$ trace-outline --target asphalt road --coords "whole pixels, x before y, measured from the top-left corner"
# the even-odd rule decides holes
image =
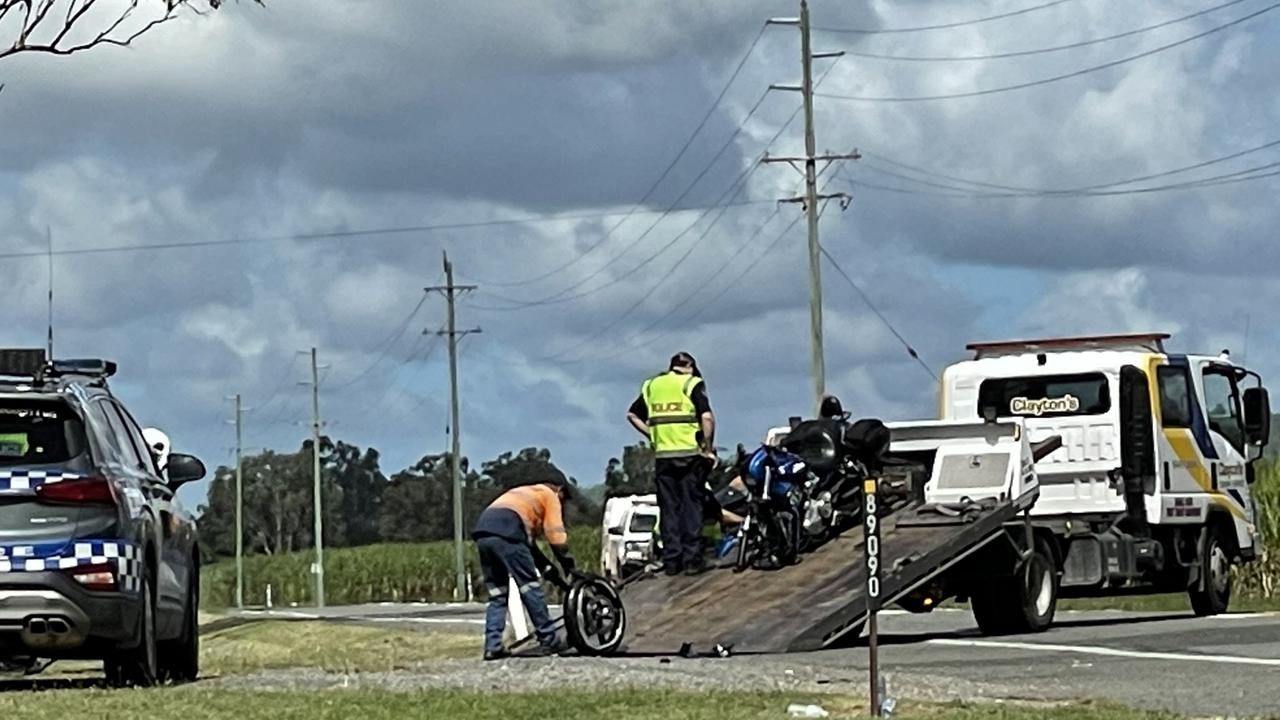
[[[1200,619],[1183,613],[1063,612],[1050,632],[1025,636],[981,637],[967,611],[943,609],[926,616],[891,611],[881,620],[881,666],[888,675],[890,694],[935,699],[1005,698],[1035,700],[1097,699],[1197,716],[1280,716],[1280,614],[1236,614]],[[839,692],[861,692],[865,687],[869,652],[863,647],[782,656],[676,661],[684,674],[694,670],[711,678],[766,666],[803,686]],[[379,605],[323,609],[293,609],[248,615],[287,618],[318,618],[426,629],[452,629],[480,633],[484,608],[477,605]],[[658,659],[594,661],[612,665],[615,673],[651,673]]]

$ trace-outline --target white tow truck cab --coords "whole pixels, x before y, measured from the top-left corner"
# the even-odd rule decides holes
[[[606,502],[603,523],[601,566],[606,578],[623,579],[651,564],[655,560],[657,542],[654,537],[659,515],[656,495],[651,494],[609,498]]]
[[[1195,612],[1204,615],[1226,611],[1231,595],[1230,564],[1256,559],[1260,540],[1251,489],[1254,462],[1259,459],[1269,434],[1270,412],[1268,396],[1258,375],[1232,362],[1225,351],[1219,356],[1182,355],[1165,352],[1166,334],[1134,334],[971,344],[974,358],[948,366],[941,377],[940,409],[943,422],[1020,420],[1032,444],[1057,435],[1063,445],[1034,463],[1040,496],[1028,512],[1037,537],[1052,551],[1062,596],[1083,596],[1188,591]]]

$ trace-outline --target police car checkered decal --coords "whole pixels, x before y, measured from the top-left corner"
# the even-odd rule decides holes
[[[0,470],[0,491],[11,490],[33,490],[43,485],[68,480],[81,479],[80,475],[73,473],[68,473],[58,470],[22,470]]]
[[[0,545],[0,573],[38,572],[56,570],[65,570],[81,566],[110,564],[115,566],[119,587],[126,591],[137,591],[141,585],[142,565],[136,546],[130,543],[119,541],[82,540],[72,543],[70,555],[65,553],[66,545],[57,544],[49,555],[44,552],[50,550],[49,546],[31,545]]]

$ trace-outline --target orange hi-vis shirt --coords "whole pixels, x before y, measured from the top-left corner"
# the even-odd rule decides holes
[[[546,485],[539,484],[514,488],[504,493],[489,506],[490,510],[505,509],[514,512],[521,518],[529,539],[534,541],[543,536],[550,545],[567,545],[568,539],[564,524],[562,506],[557,491]]]

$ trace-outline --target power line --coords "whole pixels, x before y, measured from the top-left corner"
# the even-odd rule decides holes
[[[1276,3],[1242,17],[1214,27],[1183,39],[1136,54],[1102,64],[1055,76],[1006,86],[966,92],[915,96],[853,96],[824,93],[815,93],[815,95],[831,99],[865,102],[919,102],[977,97],[1029,88],[1049,84],[1119,66],[1181,46],[1241,24],[1280,7],[1280,3]]]
[[[881,29],[833,28],[816,27],[813,29],[827,32],[846,34],[858,34],[865,35],[910,33],[955,28],[981,24],[1031,13],[1067,3],[1073,0],[1051,0],[1053,1],[1022,9],[975,19],[941,24],[911,27]]]
[[[1060,45],[1027,50],[963,56],[918,56],[885,54],[864,51],[846,50],[847,54],[858,58],[911,62],[956,62],[979,61],[1014,58],[1046,54],[1096,45],[1147,33],[1177,24],[1221,10],[1250,0],[1231,0],[1226,3],[1151,25],[1102,37]],[[837,32],[832,30],[820,28],[814,30]]]
[[[297,241],[311,241],[359,238],[482,228],[613,217],[624,214],[621,210],[606,212],[572,213],[512,219],[464,222],[305,233],[275,236],[213,239],[200,241],[104,246],[54,250],[52,256],[93,255],[145,251],[170,250]],[[0,260],[34,258],[46,258],[49,254],[48,249],[0,253]],[[663,211],[655,210],[637,211],[646,214],[707,210],[710,206],[694,205],[677,207]],[[751,201],[743,204],[759,204],[767,201]]]
[[[1230,179],[1249,180],[1268,176],[1257,173],[1273,168],[1280,167],[1280,160],[1229,173],[1176,183],[1154,186],[1116,190],[1083,188],[1078,190],[1050,191],[1038,190],[999,193],[975,191],[969,188],[924,180],[871,165],[866,166],[874,172],[914,182],[922,185],[961,192],[969,192],[976,196],[991,197],[1086,197],[1140,194],[1213,186]]]
[[[612,282],[578,293],[571,294],[597,277],[637,246],[665,219],[673,207],[684,200],[687,196],[717,163],[745,128],[747,124],[769,95],[767,89],[751,108],[735,130],[717,151],[711,159],[678,197],[673,202],[666,212],[658,217],[636,238],[631,241],[619,252],[589,274],[554,293],[535,300],[505,299],[521,308],[564,302],[578,299],[610,287]],[[695,219],[694,225],[715,208],[726,198],[721,197]],[[684,232],[688,231],[693,225],[689,225]],[[499,297],[491,293],[492,297]]]
[[[910,357],[914,359],[934,380],[939,380],[936,372],[923,360],[915,349],[879,309],[866,293],[839,264],[834,257],[823,245],[819,250],[835,270],[859,295],[866,305],[904,347]]]
[[[558,359],[588,344],[627,318],[656,292],[664,284],[701,244],[727,211],[727,207],[722,209],[693,241],[683,255],[679,257],[668,271],[658,276],[657,281],[642,295],[620,314],[575,345],[540,360],[544,361]],[[753,163],[734,185],[740,193],[746,186],[746,181],[760,164]]]
[[[484,283],[500,287],[518,287],[535,283],[557,274],[570,267],[602,245],[631,217],[648,201],[688,151],[696,138],[706,126],[751,56],[769,26],[763,24],[753,39],[709,108],[675,156],[638,202],[596,242],[564,263],[543,273],[520,281],[498,282],[489,281]]]
[[[863,152],[864,157],[871,161],[865,164],[873,166],[876,161],[929,177],[983,187],[1014,192],[1043,193],[1066,193],[1117,187],[1143,181],[1180,174],[1222,163],[1275,147],[1280,146],[1280,140],[1274,140],[1246,149],[1184,166],[1110,182],[1069,188],[1053,189],[1037,188],[999,184],[951,175],[923,168],[892,159],[873,152]]]
[[[351,379],[343,383],[331,386],[330,390],[340,390],[351,386],[363,379],[387,357],[391,349],[405,334],[414,319],[425,304],[428,296],[424,293],[412,310],[385,339],[375,346],[375,351],[380,348],[381,350],[375,359],[362,370],[353,375]]]

